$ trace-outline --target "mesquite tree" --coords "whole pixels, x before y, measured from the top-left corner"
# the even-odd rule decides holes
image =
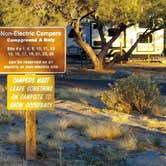
[[[101,1],[100,2],[100,6],[97,10],[95,19],[98,26],[97,26],[100,36],[102,42],[102,48],[98,55],[98,56],[103,63],[104,65],[104,59],[112,45],[115,40],[119,37],[122,32],[126,30],[126,28],[130,27],[130,26],[134,25],[140,21],[142,13],[144,12],[144,9],[148,6],[142,3],[144,2],[141,0],[120,0],[122,1],[116,0],[103,0]],[[103,27],[106,25],[111,25],[109,26],[115,28],[114,33],[114,34],[110,40],[106,42],[103,31]]]
[[[50,0],[49,3],[54,7],[56,12],[61,14],[66,21],[70,24],[75,33],[75,40],[78,45],[82,48],[91,59],[93,63],[96,70],[102,70],[104,66],[104,59],[108,52],[113,42],[120,36],[121,32],[125,30],[128,27],[134,24],[139,20],[144,8],[142,1],[143,0],[137,1],[139,0],[120,0],[122,1],[116,0]],[[96,22],[99,32],[101,40],[102,46],[101,50],[97,55],[89,44],[84,41],[83,42],[82,35],[83,31],[80,27],[81,21],[85,18],[89,18]],[[109,41],[106,41],[105,37],[104,36],[103,27],[105,24],[109,24],[113,27],[117,27],[115,33]],[[143,8],[140,10],[141,6]]]
[[[98,57],[97,56],[92,47],[86,42],[82,39],[83,30],[84,29],[80,28],[81,24],[82,21],[86,19],[84,18],[88,18],[94,15],[99,4],[98,2],[100,2],[97,0],[51,0],[53,1],[48,1],[49,5],[52,5],[52,9],[53,7],[56,13],[60,13],[61,15],[72,28],[74,32],[74,37],[76,42],[85,52],[90,58],[92,61],[94,65],[95,70],[100,70],[103,68],[102,63]]]
[[[146,31],[140,37],[146,36],[153,32],[157,30],[165,27],[166,13],[165,15],[166,7],[166,0],[13,0],[4,0],[0,2],[0,24],[6,26],[43,26],[66,25],[66,26],[70,24],[75,33],[75,40],[78,45],[82,48],[91,59],[93,63],[96,70],[102,70],[104,66],[104,59],[113,43],[120,35],[125,29],[133,25],[135,25],[141,22],[147,27]],[[97,55],[91,46],[82,39],[83,28],[81,28],[81,24],[86,18],[91,19],[96,22],[102,43],[101,50]],[[114,34],[110,40],[106,41],[103,30],[103,26],[108,24],[116,29]],[[114,63],[127,58],[131,55],[141,38],[139,38],[130,49],[121,58],[117,57],[112,60],[112,63]]]
[[[140,13],[140,18],[142,19],[138,19],[135,23],[135,24],[139,24],[140,23],[146,27],[144,33],[138,37],[138,38],[128,51],[122,56],[116,57],[113,59],[109,65],[111,65],[117,62],[119,62],[123,60],[127,60],[131,55],[134,50],[137,46],[140,41],[144,38],[148,36],[154,32],[158,30],[166,28],[166,12],[165,14],[166,6],[166,0],[147,0],[143,2],[145,8],[139,9],[144,11]]]

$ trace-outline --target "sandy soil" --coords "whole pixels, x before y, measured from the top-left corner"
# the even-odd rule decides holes
[[[91,91],[91,89],[83,89],[79,87],[72,88],[66,85],[60,85],[61,92],[57,86],[55,92],[56,92],[55,109],[54,111],[41,111],[37,113],[37,117],[38,121],[37,126],[38,140],[37,142],[38,146],[37,150],[38,158],[36,161],[25,161],[25,145],[24,141],[25,137],[24,121],[24,117],[13,116],[12,120],[7,123],[0,123],[0,165],[12,166],[16,165],[41,166],[71,166],[93,166],[143,166],[147,165],[152,166],[166,166],[166,116],[144,115],[122,113],[107,109],[99,99],[98,96],[103,91],[101,90]],[[97,127],[98,132],[106,129],[99,125],[100,122],[104,122],[108,125],[117,124],[123,131],[123,136],[113,139],[92,139],[87,134],[85,129],[89,124]],[[117,79],[115,75],[110,77],[110,73],[115,73],[115,69],[105,73],[97,73],[90,70],[76,70],[75,68],[71,68],[65,75],[58,75],[58,77],[64,77],[77,78],[81,77],[94,79],[98,78],[106,79],[110,78]],[[165,82],[165,70],[164,68],[161,74],[160,69],[147,71],[145,68],[145,73],[148,74],[155,79]],[[139,73],[142,72],[142,67],[138,69],[134,68],[127,68],[127,71]],[[0,108],[5,111],[5,105]],[[119,69],[124,71],[124,66]],[[72,97],[69,90],[72,90]],[[17,145],[15,140],[19,140]],[[10,135],[12,139],[8,139]]]

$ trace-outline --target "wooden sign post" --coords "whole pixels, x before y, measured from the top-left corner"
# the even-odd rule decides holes
[[[36,140],[37,136],[36,138],[36,112],[34,111],[26,111],[26,120],[25,124],[26,132],[26,160],[35,160],[36,158],[37,151]]]
[[[25,110],[26,112],[25,126],[26,134],[26,159],[29,160],[35,160],[36,158],[36,111],[39,110],[54,110],[54,88],[55,90],[54,76],[52,75],[9,75],[7,81],[7,106],[8,110]]]
[[[26,160],[35,160],[37,152],[36,140],[36,110],[54,110],[54,91],[55,87],[54,79],[54,75],[34,75],[37,74],[47,74],[64,73],[66,70],[66,32],[64,27],[0,27],[0,57],[1,61],[0,70],[0,74],[9,74],[7,80],[7,110],[15,110],[26,111],[26,118],[25,122],[26,134]],[[23,74],[21,75],[14,75],[16,74]]]

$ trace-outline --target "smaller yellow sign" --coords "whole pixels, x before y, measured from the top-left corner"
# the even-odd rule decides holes
[[[23,111],[30,110],[53,110],[54,108],[54,91],[55,87],[54,80],[54,76],[52,75],[8,75],[7,82],[7,109],[10,110],[25,110]]]

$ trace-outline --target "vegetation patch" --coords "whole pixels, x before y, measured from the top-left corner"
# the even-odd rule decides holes
[[[8,135],[8,142],[12,144],[20,145],[24,145],[25,143],[25,131],[21,130],[17,130],[19,131],[11,131]]]
[[[160,97],[157,104],[153,106],[152,111],[153,114],[159,116],[166,116],[166,96],[160,96]]]
[[[139,75],[132,75],[128,77],[121,79],[112,87],[102,95],[101,100],[111,109],[117,111],[128,112],[126,113],[135,112],[144,113],[151,110],[153,106],[157,103],[160,96],[159,88],[158,87],[156,83],[154,82],[148,77],[143,76]]]
[[[77,101],[84,104],[88,105],[88,102],[92,100],[90,99],[100,96],[101,93],[97,91],[92,91],[94,92],[84,89],[80,88],[76,88],[60,89],[60,88],[56,90],[56,95],[58,99],[68,100],[72,100]]]
[[[134,134],[128,134],[127,136],[119,140],[118,143],[121,148],[128,151],[131,150],[137,150],[137,145],[138,141],[135,136]]]
[[[71,125],[71,121],[68,120],[70,119],[64,118],[63,119],[59,119],[54,121],[50,121],[46,123],[48,124],[46,125],[48,129],[52,130],[50,131],[61,130],[66,130],[66,129],[71,127],[72,123]]]
[[[121,125],[118,125],[109,121],[105,121],[101,122],[99,121],[95,121],[97,122],[92,122],[88,124],[87,128],[85,129],[85,133],[90,139],[95,140],[110,140],[121,137],[124,134],[121,127],[119,126]]]
[[[13,118],[13,116],[11,112],[6,110],[7,109],[1,109],[0,112],[0,124],[7,124],[11,123],[11,122]]]
[[[88,125],[84,122],[89,120],[85,119],[87,118],[82,118],[79,116],[73,116],[75,115],[71,116],[70,118],[70,116],[66,118],[62,118],[54,121],[49,121],[46,125],[49,130],[53,131],[57,130],[56,131],[60,130],[61,131],[66,130],[70,128],[76,129],[80,129],[80,130],[86,127]]]

